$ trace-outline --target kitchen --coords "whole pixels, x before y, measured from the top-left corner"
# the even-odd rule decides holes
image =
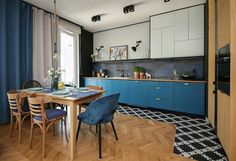
[[[107,2],[103,0],[92,2],[73,1],[69,3],[65,1],[55,1],[15,0],[10,3],[4,0],[0,20],[8,26],[14,23],[8,17],[14,15],[19,21],[21,26],[19,31],[25,29],[31,29],[19,35],[21,41],[19,53],[26,53],[18,57],[18,50],[12,50],[8,44],[12,39],[14,49],[18,49],[16,43],[18,39],[13,37],[18,34],[18,29],[6,28],[0,28],[0,32],[4,38],[0,42],[4,54],[0,62],[4,65],[0,74],[4,81],[1,85],[1,97],[3,108],[0,112],[0,137],[4,147],[13,148],[16,143],[17,147],[12,152],[29,160],[36,157],[41,159],[41,149],[35,149],[36,144],[41,146],[40,132],[35,132],[32,154],[20,149],[28,149],[28,139],[23,137],[21,145],[17,141],[16,136],[7,137],[10,118],[6,93],[13,89],[22,92],[28,91],[27,97],[31,97],[30,92],[20,86],[27,80],[36,80],[40,85],[31,88],[44,91],[49,87],[57,89],[52,93],[58,93],[52,102],[57,103],[56,108],[67,114],[67,123],[69,135],[69,142],[62,137],[62,125],[56,124],[56,137],[50,136],[51,130],[46,134],[51,145],[46,143],[46,154],[43,147],[43,156],[50,160],[57,152],[61,157],[61,159],[96,160],[99,148],[99,158],[115,160],[159,160],[163,159],[172,160],[236,160],[235,149],[236,125],[235,116],[236,112],[234,96],[236,92],[235,78],[236,42],[235,38],[236,30],[235,16],[236,4],[234,0],[190,0],[126,1]],[[86,100],[86,92],[99,91],[94,100],[102,93],[104,98],[120,93],[113,126],[96,126],[96,131],[82,124],[80,132],[80,112],[85,113],[92,102],[87,102],[85,106],[81,96]],[[26,125],[22,130],[23,135],[29,135],[30,120],[26,120]],[[72,102],[68,95],[78,96],[78,101]],[[52,80],[54,70],[59,73],[58,79]],[[26,74],[13,75],[9,73],[23,73],[17,69],[24,69]],[[9,67],[3,60],[10,62],[14,60],[13,67]],[[14,8],[18,8],[22,17],[15,14]],[[7,55],[14,55],[16,59],[9,60]],[[0,161],[10,159],[0,155]],[[9,156],[14,156],[9,152],[3,150]],[[25,16],[29,16],[27,20],[21,20]],[[113,129],[116,140],[111,135]],[[90,91],[90,87],[99,88]],[[77,113],[79,122],[77,125],[76,118]],[[91,153],[91,158],[84,154]],[[48,97],[52,95],[43,92]],[[77,112],[77,105],[81,106]],[[63,97],[62,102],[58,97]],[[9,141],[8,145],[4,139]],[[11,12],[7,10],[7,5]]]

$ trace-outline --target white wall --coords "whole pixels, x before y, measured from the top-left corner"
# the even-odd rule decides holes
[[[100,46],[105,46],[103,47],[105,48],[100,51],[101,55],[101,60],[109,60],[109,53],[110,47],[115,46],[128,45],[128,59],[133,59],[148,58],[149,56],[149,22],[145,22],[147,23],[143,23],[135,25],[120,28],[96,33],[94,35],[94,51],[95,53],[95,48],[97,48]],[[136,41],[138,41],[139,40],[143,41],[142,42],[137,49],[135,53],[131,48],[131,47],[136,45]]]

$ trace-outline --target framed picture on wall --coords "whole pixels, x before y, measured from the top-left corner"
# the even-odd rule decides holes
[[[124,60],[128,59],[128,45],[124,45],[120,46],[116,46],[110,47],[109,61],[110,60]]]

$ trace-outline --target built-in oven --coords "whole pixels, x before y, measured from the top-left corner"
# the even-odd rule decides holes
[[[230,46],[229,44],[218,50],[217,59],[217,81],[216,79],[217,85],[217,89],[224,93],[228,95],[230,95]]]

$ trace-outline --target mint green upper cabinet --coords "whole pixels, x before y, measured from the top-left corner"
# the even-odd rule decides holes
[[[189,39],[199,39],[204,38],[204,6],[202,5],[200,6],[193,7],[189,9]]]
[[[174,55],[174,13],[168,13],[164,14],[151,17],[151,58],[162,58],[173,57]]]
[[[188,16],[189,11],[188,9],[185,9],[181,10],[174,12],[175,18],[175,41],[179,41],[188,40],[189,24],[189,14]]]
[[[151,30],[155,29],[159,29],[169,27],[174,26],[174,14],[172,13],[168,13],[159,15],[155,16],[152,16],[151,19]]]
[[[151,58],[158,58],[162,57],[162,29],[155,29],[150,32],[152,32],[151,37]]]
[[[175,57],[183,57],[200,56],[204,56],[204,39],[193,39],[191,40],[185,41],[181,41],[175,42]]]
[[[164,58],[167,58],[174,57],[174,27],[169,27],[167,28],[163,28],[162,33],[163,37],[162,38],[162,56],[160,57]]]
[[[150,29],[150,58],[160,58],[183,57],[204,56],[204,5],[200,5],[167,13],[162,14],[160,15],[152,16],[150,19],[151,28]]]

